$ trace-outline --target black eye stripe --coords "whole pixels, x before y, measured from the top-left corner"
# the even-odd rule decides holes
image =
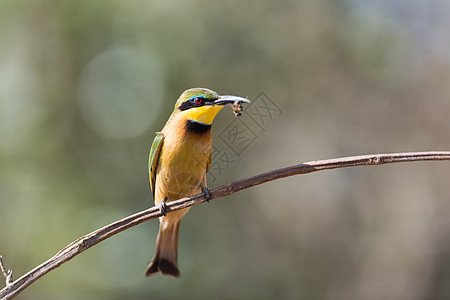
[[[196,106],[190,101],[185,101],[187,102],[183,102],[178,108],[181,112],[182,111],[189,109]]]
[[[214,99],[207,99],[205,96],[201,95],[199,96],[194,96],[190,98],[186,101],[181,104],[178,108],[179,110],[183,111],[191,108],[203,106],[208,102],[214,101]]]

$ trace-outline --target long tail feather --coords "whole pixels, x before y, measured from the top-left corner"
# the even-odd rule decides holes
[[[177,261],[178,235],[180,223],[180,220],[169,222],[169,220],[163,220],[160,227],[157,239],[155,253],[146,271],[145,275],[150,276],[157,273],[161,273],[168,276],[179,277],[180,273],[178,268]]]

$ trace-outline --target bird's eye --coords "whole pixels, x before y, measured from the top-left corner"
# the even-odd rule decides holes
[[[201,97],[195,97],[194,100],[197,104],[201,104],[203,102],[203,98]]]

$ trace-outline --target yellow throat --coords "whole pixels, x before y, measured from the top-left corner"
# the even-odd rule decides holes
[[[194,108],[184,111],[180,113],[188,120],[190,120],[204,124],[211,125],[215,117],[220,111],[224,106],[220,105],[214,105],[210,106],[203,106]]]

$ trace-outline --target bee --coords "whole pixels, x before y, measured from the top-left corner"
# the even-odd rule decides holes
[[[242,103],[241,101],[236,101],[232,104],[232,108],[234,113],[236,117],[238,117],[242,115],[243,108]]]

